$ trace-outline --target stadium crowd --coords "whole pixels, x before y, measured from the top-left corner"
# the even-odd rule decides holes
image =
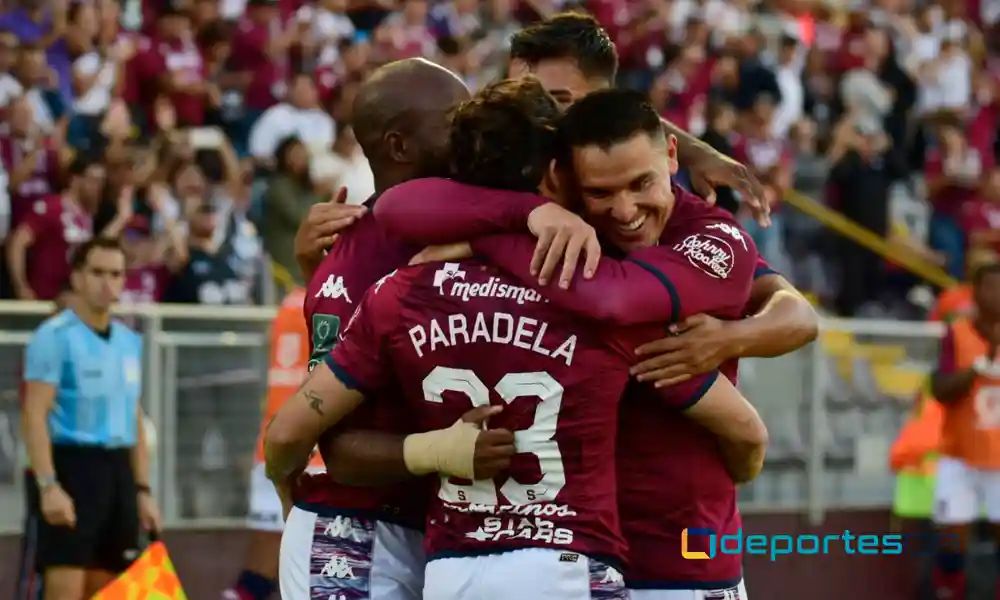
[[[374,190],[370,171],[350,128],[352,99],[367,72],[379,64],[404,57],[427,56],[458,73],[474,89],[501,74],[509,35],[525,24],[571,6],[557,0],[348,1],[344,0],[192,0],[124,1],[5,0],[0,22],[0,150],[6,182],[0,213],[6,258],[0,293],[4,298],[51,299],[65,283],[67,249],[97,232],[122,235],[130,258],[125,300],[237,304],[274,301],[273,280],[288,288],[302,280],[294,259],[293,233],[311,205],[347,189],[346,202],[360,203]],[[1000,66],[997,2],[875,0],[871,2],[674,0],[596,0],[582,4],[610,31],[621,56],[620,84],[647,90],[662,115],[748,165],[767,186],[774,226],[762,230],[742,211],[738,193],[720,189],[718,202],[739,214],[772,265],[840,314],[912,314],[908,292],[917,280],[853,243],[844,243],[810,218],[780,205],[787,190],[798,190],[962,279],[969,253],[994,252],[1000,245],[994,225],[1000,217],[1000,171],[996,167]]]

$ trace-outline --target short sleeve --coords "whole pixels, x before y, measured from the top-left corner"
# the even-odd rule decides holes
[[[29,229],[36,240],[49,229],[49,225],[53,219],[52,212],[56,209],[47,200],[41,199],[33,202],[30,210],[26,212],[20,224]]]
[[[698,313],[713,312],[728,308],[742,308],[748,299],[759,257],[756,246],[750,236],[733,223],[719,220],[703,220],[689,228],[678,229],[668,238],[661,240],[661,246],[641,249],[631,253],[627,260],[637,263],[651,273],[670,291],[674,304],[674,321]]]
[[[368,291],[341,334],[339,342],[327,357],[325,362],[330,369],[346,387],[363,392],[379,388],[392,379],[387,353],[388,335],[398,318],[399,303],[396,283],[393,279],[394,272],[377,281]]]
[[[59,384],[62,368],[62,348],[55,330],[51,327],[43,326],[35,331],[28,344],[25,353],[24,371],[23,378],[25,382],[40,382],[55,386]]]
[[[955,342],[953,329],[950,325],[946,330],[945,334],[941,341],[936,372],[943,375],[953,374],[956,370]]]
[[[659,388],[655,388],[657,397],[664,406],[676,410],[687,410],[699,402],[706,394],[721,374],[717,371],[712,371],[708,373],[697,375],[688,380],[673,386]]]
[[[780,275],[780,273],[772,268],[762,256],[758,256],[756,266],[753,275],[753,279],[755,280],[768,275]]]

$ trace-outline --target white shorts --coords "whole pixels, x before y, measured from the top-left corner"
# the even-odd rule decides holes
[[[715,590],[673,590],[633,589],[629,590],[630,600],[747,600],[747,594],[744,582],[742,580],[738,585],[732,588]]]
[[[273,484],[266,476],[264,463],[256,463],[253,468],[250,475],[249,490],[249,509],[247,527],[253,531],[276,532],[281,532],[283,528],[282,509],[281,503]]]
[[[358,517],[336,516],[326,518],[293,506],[286,523],[281,543],[279,566],[279,583],[281,598],[285,600],[420,600],[424,579],[423,533],[400,526]]]
[[[427,562],[423,600],[628,600],[622,576],[616,569],[576,553],[542,548],[528,548],[496,554],[437,559]]]
[[[934,517],[935,523],[946,525],[968,524],[984,516],[992,523],[1000,523],[1000,470],[994,471],[983,470],[970,467],[955,457],[941,456],[937,464],[937,478],[935,490]]]

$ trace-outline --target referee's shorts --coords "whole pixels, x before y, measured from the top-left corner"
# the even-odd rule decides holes
[[[45,521],[41,513],[39,490],[33,474],[26,481],[28,497],[28,520],[25,531],[26,542],[32,534],[37,542],[36,569],[39,574],[49,567],[74,567],[120,573],[127,569],[139,554],[140,534],[136,484],[132,470],[130,450],[77,445],[53,445],[53,459],[56,476],[60,484],[74,502],[77,522],[74,528],[52,526]]]

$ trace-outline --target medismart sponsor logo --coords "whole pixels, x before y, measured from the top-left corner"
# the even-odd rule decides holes
[[[681,534],[681,556],[687,560],[709,560],[719,555],[753,555],[766,556],[773,562],[784,556],[809,556],[838,554],[864,556],[905,554],[927,556],[940,550],[959,551],[958,536],[951,534],[914,534],[902,533],[880,534],[871,533],[855,534],[847,530],[839,534],[816,535],[812,534],[774,534],[770,535],[758,534],[745,535],[740,528],[737,533],[719,536],[714,530],[701,528],[684,528]]]

